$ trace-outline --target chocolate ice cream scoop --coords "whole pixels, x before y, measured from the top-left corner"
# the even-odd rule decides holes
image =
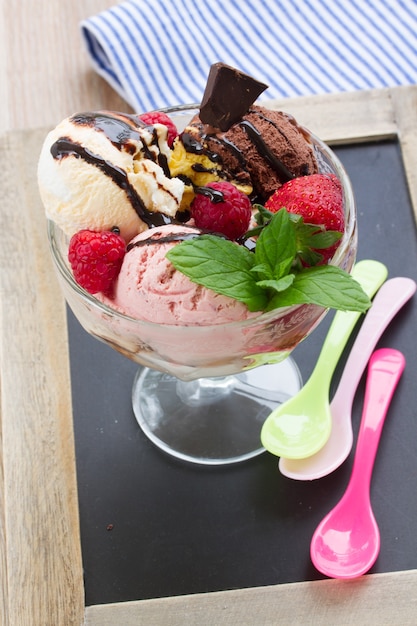
[[[201,116],[196,116],[186,128],[181,138],[186,151],[207,156],[217,172],[219,177],[244,187],[252,188],[252,194],[258,202],[263,202],[279,187],[292,178],[316,173],[318,169],[316,158],[307,133],[291,116],[281,111],[269,110],[264,107],[253,105],[239,121],[231,126],[226,132],[217,132],[202,121]]]

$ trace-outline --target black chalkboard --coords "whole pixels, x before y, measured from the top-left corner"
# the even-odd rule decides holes
[[[266,453],[248,462],[223,468],[192,465],[171,459],[149,442],[137,425],[130,404],[131,389],[137,366],[85,333],[69,312],[70,354],[82,547],[87,605],[273,584],[322,578],[309,561],[309,542],[316,525],[341,496],[350,474],[352,456],[332,475],[310,483],[293,481],[280,475],[276,458]],[[417,568],[417,431],[416,350],[417,306],[415,300],[407,304],[378,344],[402,350],[408,362],[384,426],[372,484],[372,502],[381,533],[381,552],[372,573]],[[389,276],[407,276],[417,280],[417,236],[398,144],[392,141],[336,148],[352,180],[358,205],[359,259],[374,258],[388,265]],[[318,328],[293,354],[305,379],[310,375],[332,317],[330,313]],[[360,420],[364,386],[362,382],[356,397],[353,415],[355,434]],[[343,364],[343,357],[332,384],[334,389]]]

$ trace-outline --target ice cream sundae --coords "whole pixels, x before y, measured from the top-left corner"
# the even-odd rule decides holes
[[[135,116],[107,111],[77,114],[63,121],[46,138],[39,161],[39,186],[47,217],[71,237],[71,265],[77,282],[103,302],[126,315],[143,320],[182,325],[207,325],[247,319],[270,309],[295,304],[312,304],[326,307],[366,309],[367,300],[347,274],[329,265],[345,233],[345,210],[341,184],[336,175],[321,171],[311,135],[286,113],[266,109],[251,102],[266,86],[221,63],[213,65],[200,109],[179,134],[167,114],[158,112]],[[322,301],[309,290],[302,295],[307,276],[323,283],[328,296]],[[107,251],[100,259],[91,250],[93,241],[97,248],[101,239],[113,240],[115,263]],[[237,98],[236,83],[246,96],[246,100]],[[354,290],[353,297],[343,298],[344,289]],[[179,315],[178,294],[185,312]],[[126,243],[126,250],[120,250],[120,238]],[[169,249],[180,244],[176,251],[165,256]],[[329,297],[332,290],[343,296]],[[132,307],[134,299],[143,304]],[[269,256],[269,266],[262,262]]]
[[[167,416],[175,413],[183,428],[188,416],[194,433],[207,407],[207,417],[218,410],[225,425],[229,410],[246,398],[236,417],[240,420],[246,409],[255,427],[227,426],[243,434],[232,439],[236,450],[219,454],[221,458],[240,460],[260,451],[259,434],[262,422],[276,401],[287,393],[288,380],[273,371],[270,392],[257,391],[258,382],[250,378],[258,365],[283,364],[294,348],[309,335],[330,308],[366,311],[370,300],[349,273],[355,260],[357,240],[355,207],[351,187],[345,171],[330,149],[286,113],[266,109],[253,102],[267,86],[221,63],[212,66],[201,105],[179,106],[176,110],[147,112],[135,115],[106,111],[78,113],[64,120],[46,136],[38,166],[39,191],[45,207],[52,255],[67,302],[86,331],[146,368],[134,384],[134,412],[144,431],[161,447],[182,458],[212,463],[218,452],[180,452],[176,427]],[[208,420],[206,429],[194,438],[200,442],[213,441],[213,423]],[[207,382],[201,386],[202,377],[215,377],[214,391]],[[225,439],[222,427],[218,437],[220,449]],[[299,383],[299,372],[293,367],[291,375]],[[191,393],[188,385],[199,386]]]

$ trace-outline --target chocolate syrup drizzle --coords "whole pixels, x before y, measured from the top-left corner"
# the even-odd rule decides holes
[[[194,154],[207,156],[211,162],[222,164],[222,159],[219,153],[212,149],[207,148],[202,142],[206,137],[211,141],[223,146],[230,153],[236,158],[240,169],[248,172],[247,161],[244,152],[227,137],[227,133],[222,133],[214,132],[210,126],[206,131],[204,124],[200,123],[197,127],[200,133],[202,141],[201,141],[189,132],[184,131],[181,137],[186,151]],[[295,174],[289,170],[282,160],[278,158],[268,145],[254,123],[245,118],[236,123],[243,129],[263,160],[265,160],[276,173],[282,183],[284,183],[296,177]],[[293,149],[291,142],[278,124],[268,117],[261,111],[255,108],[250,108],[248,112],[267,122],[273,126],[281,135],[290,148]],[[197,165],[192,167],[197,171],[211,171],[207,168],[201,168]],[[222,177],[222,171],[216,171],[214,167],[212,170]],[[309,174],[306,170],[303,174]]]
[[[169,169],[165,155],[161,154],[158,147],[157,157],[142,140],[137,127],[147,127],[152,133],[153,137],[152,144],[157,146],[158,142],[157,132],[154,128],[143,123],[134,117],[126,114],[120,114],[116,116],[102,112],[76,114],[70,119],[74,124],[92,127],[99,132],[103,132],[112,144],[120,150],[124,150],[132,154],[138,149],[135,142],[140,141],[145,158],[158,163],[164,171],[165,175],[169,176]],[[113,180],[115,184],[125,192],[133,208],[141,220],[150,228],[178,222],[174,219],[159,212],[152,212],[147,209],[143,201],[128,179],[126,172],[68,137],[60,137],[51,147],[51,153],[54,159],[60,160],[70,155],[79,158],[96,167]]]
[[[238,124],[244,129],[252,142],[256,147],[258,152],[269,164],[278,175],[282,182],[286,182],[296,177],[272,151],[267,145],[263,139],[261,134],[252,123],[246,120],[244,120]]]
[[[219,190],[211,187],[205,186],[194,186],[194,193],[205,196],[209,198],[214,204],[222,202],[224,199],[223,193]]]
[[[135,116],[123,113],[89,112],[74,115],[70,119],[75,125],[91,127],[104,134],[117,149],[126,151],[131,154],[136,153],[138,140],[142,146],[143,157],[158,163],[162,168],[166,176],[171,177],[166,157],[159,151],[157,131],[154,127],[143,122]],[[138,217],[150,228],[172,224],[180,224],[189,219],[189,212],[178,213],[174,219],[162,213],[149,211],[141,198],[129,181],[125,171],[68,137],[61,137],[51,147],[51,153],[54,159],[60,160],[70,155],[79,158],[96,167],[113,180],[115,184],[125,192]],[[244,119],[238,123],[244,130],[262,158],[266,161],[277,174],[283,183],[296,177],[273,152],[266,143],[254,124]],[[206,155],[213,164],[222,164],[222,159],[219,153],[208,149],[191,133],[184,131],[180,137],[187,152],[199,155]],[[245,154],[223,134],[202,133],[202,138],[206,136],[224,146],[235,156],[241,169],[247,171]],[[195,193],[207,196],[214,203],[222,202],[224,198],[222,192],[205,186],[193,186]],[[153,151],[143,142],[138,128],[147,128],[152,134],[151,145],[156,146],[157,150]],[[279,127],[259,110],[251,108],[247,111],[271,123],[291,146],[291,143]],[[211,172],[221,176],[221,170],[205,168],[202,164],[197,163],[192,166],[196,172]],[[193,184],[187,179],[186,184]],[[205,127],[202,123],[200,130]]]
[[[135,116],[124,113],[108,113],[104,112],[96,112],[80,113],[73,116],[70,119],[75,125],[91,127],[98,131],[103,133],[116,148],[132,154],[136,153],[138,141],[142,146],[141,150],[145,158],[157,162],[163,170],[165,175],[169,177],[170,173],[166,156],[159,151],[158,135],[154,126],[147,124]],[[152,135],[151,145],[157,147],[154,153],[145,142],[143,142],[142,135],[138,132],[138,128],[146,128]]]
[[[204,147],[202,143],[194,136],[190,132],[184,131],[181,135],[181,140],[185,148],[186,152],[198,155],[207,155],[211,162],[217,163],[221,163],[221,158],[219,154],[211,151]]]
[[[161,236],[159,234],[155,236],[151,233],[148,237],[128,244],[126,250],[126,254],[137,247],[146,247],[150,245],[156,245],[176,242],[180,242],[197,239],[199,237],[206,234],[212,235],[224,239],[228,239],[224,234],[209,230],[203,229],[198,229],[194,231],[181,231]],[[247,247],[251,252],[255,249],[252,241],[248,246],[246,242],[243,241],[238,243]]]
[[[149,236],[148,238],[131,243],[129,243],[126,249],[126,252],[129,252],[136,247],[140,247],[152,245],[186,241],[195,239],[200,236],[203,232],[180,232],[174,233],[164,236],[160,237]]]

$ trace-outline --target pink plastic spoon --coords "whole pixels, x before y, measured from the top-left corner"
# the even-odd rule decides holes
[[[369,364],[363,411],[352,474],[347,488],[339,503],[331,510],[318,526],[311,540],[310,553],[313,564],[321,573],[333,578],[355,578],[367,572],[376,561],[380,548],[380,536],[378,526],[373,513],[370,498],[370,486],[373,467],[382,429],[391,399],[405,366],[404,356],[397,350],[383,348],[373,353]]]
[[[351,410],[356,390],[373,350],[384,331],[395,316],[416,291],[416,284],[414,280],[404,277],[397,277],[388,280],[379,290],[373,301],[372,306],[367,313],[348,358],[336,392],[330,405],[330,412],[332,420],[332,427],[330,437],[322,448],[316,454],[300,459],[287,459],[282,457],[279,462],[279,469],[283,475],[296,480],[315,480],[331,473],[343,463],[351,452],[353,441]]]

